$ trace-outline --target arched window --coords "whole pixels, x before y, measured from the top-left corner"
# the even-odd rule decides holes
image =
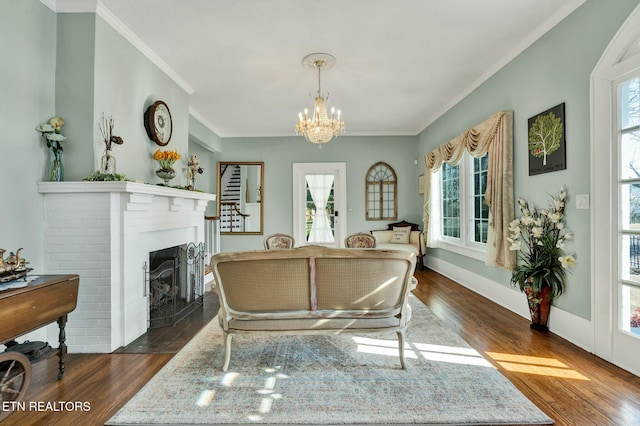
[[[386,163],[379,162],[370,167],[366,175],[366,220],[397,220],[397,179],[396,174],[392,167]]]

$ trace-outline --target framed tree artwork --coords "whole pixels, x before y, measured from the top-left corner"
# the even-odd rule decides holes
[[[566,169],[565,122],[565,102],[551,108],[528,119],[528,140],[529,162],[529,176]]]

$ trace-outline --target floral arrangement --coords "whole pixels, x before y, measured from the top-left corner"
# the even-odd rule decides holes
[[[63,173],[62,156],[63,148],[61,144],[62,141],[66,140],[66,137],[61,134],[61,129],[64,124],[64,120],[58,116],[54,118],[50,119],[48,123],[41,124],[36,127],[36,130],[39,131],[44,138],[47,146],[51,151],[53,155],[52,160],[49,167],[48,178],[49,181],[59,181],[63,180]]]
[[[567,193],[563,188],[557,197],[553,198],[549,209],[540,209],[530,208],[528,202],[520,198],[518,202],[522,217],[516,219],[510,223],[510,249],[519,252],[519,262],[512,273],[511,281],[512,285],[518,285],[521,291],[525,292],[529,291],[540,292],[542,287],[547,286],[551,288],[551,297],[555,298],[563,293],[567,269],[577,266],[574,256],[565,254],[564,249],[564,242],[574,236],[566,230],[564,223],[565,204]]]
[[[61,133],[61,129],[64,124],[63,118],[57,117],[54,118],[50,119],[48,123],[38,125],[35,129],[41,133],[41,134],[45,139],[48,148],[50,148],[54,154],[56,154],[63,151],[62,145],[59,143],[67,139]]]
[[[162,151],[158,149],[154,154],[152,158],[158,162],[161,170],[168,170],[172,169],[173,164],[178,160],[182,158],[178,152],[174,150],[175,151]]]

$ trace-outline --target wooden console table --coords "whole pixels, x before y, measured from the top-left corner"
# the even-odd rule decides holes
[[[76,308],[79,282],[79,275],[43,275],[30,282],[24,287],[0,291],[0,344],[4,344],[50,323],[57,322],[59,327],[59,346],[57,351],[59,358],[59,366],[58,379],[62,379],[65,367],[65,356],[67,352],[65,328],[67,320],[67,314]],[[20,401],[25,394],[31,378],[31,364],[27,357],[20,353],[8,351],[0,354],[0,369],[3,373],[0,377],[0,390],[2,394],[2,400]],[[3,411],[0,415],[0,421],[10,413]]]

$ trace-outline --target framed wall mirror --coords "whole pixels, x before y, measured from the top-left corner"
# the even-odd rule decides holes
[[[220,219],[220,233],[230,235],[263,234],[264,172],[264,162],[218,162],[217,173],[218,215]]]

